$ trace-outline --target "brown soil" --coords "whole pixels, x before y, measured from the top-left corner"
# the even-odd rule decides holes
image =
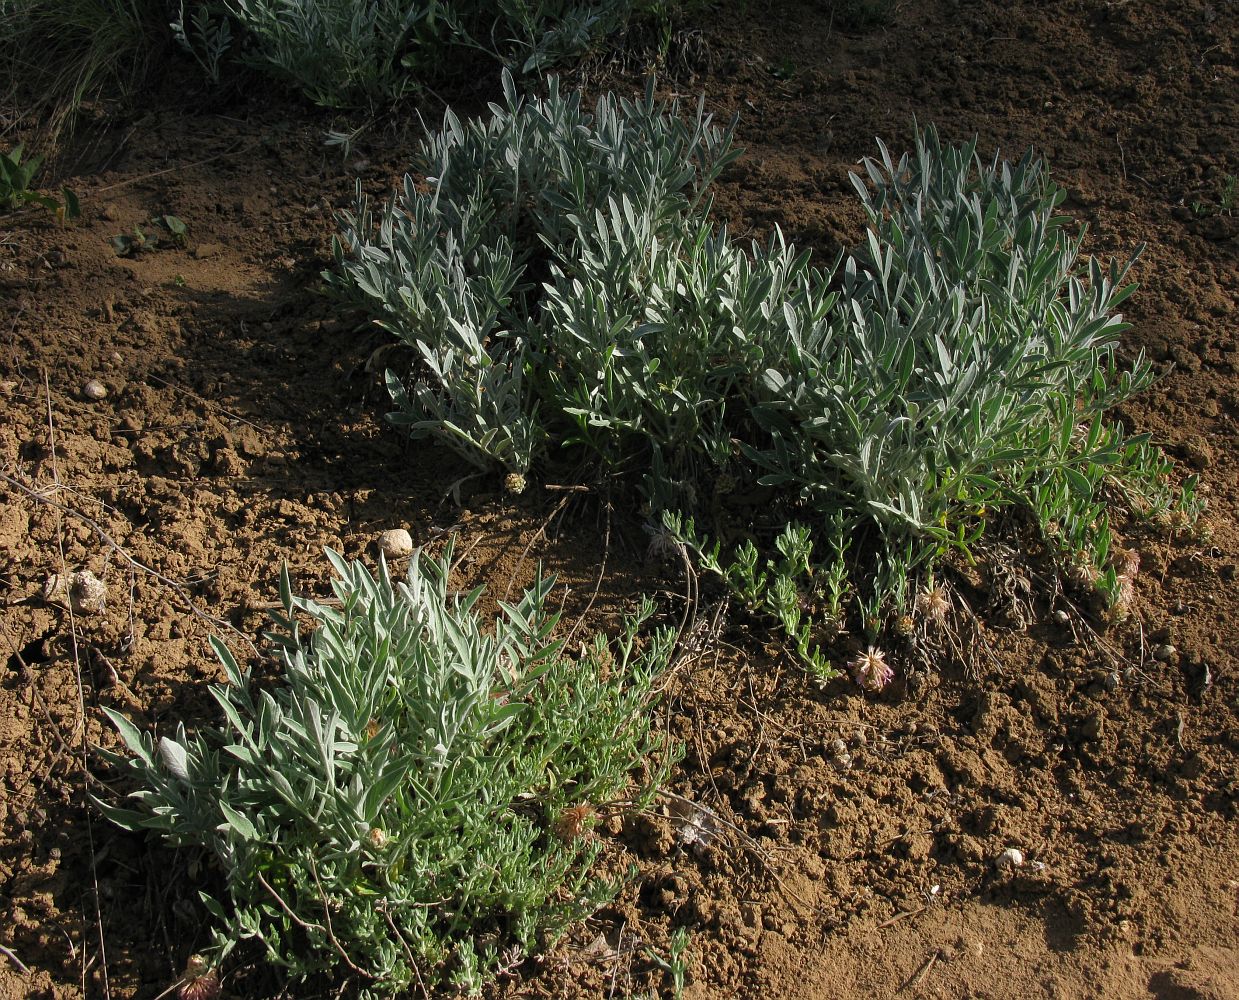
[[[879,699],[837,683],[820,691],[754,633],[729,624],[717,651],[678,675],[669,695],[668,727],[688,748],[664,808],[607,833],[615,855],[640,863],[640,879],[547,958],[520,968],[500,988],[524,996],[617,996],[664,985],[641,946],[664,950],[673,927],[691,928],[689,997],[1146,997],[1205,1000],[1239,997],[1239,902],[1237,610],[1239,347],[1235,332],[1239,217],[1218,212],[1225,176],[1239,172],[1234,2],[930,2],[901,4],[889,23],[859,34],[841,31],[828,3],[737,4],[704,16],[701,34],[676,38],[674,88],[725,116],[738,111],[747,155],[721,184],[716,211],[736,234],[762,236],[773,226],[830,256],[859,237],[861,220],[846,174],[879,134],[894,150],[908,146],[914,119],[1013,156],[1036,144],[1070,194],[1065,209],[1090,226],[1090,252],[1124,256],[1146,241],[1126,349],[1146,349],[1167,374],[1123,419],[1152,434],[1209,485],[1208,540],[1132,535],[1142,557],[1137,620],[1099,642],[1047,619],[1044,605],[989,607],[963,658],[915,674]],[[204,642],[212,631],[258,632],[283,559],[305,592],[325,592],[324,545],[368,556],[378,530],[405,524],[420,544],[460,531],[464,582],[487,582],[498,597],[542,560],[566,583],[569,614],[583,610],[607,561],[592,619],[603,625],[645,590],[678,614],[676,573],[646,560],[639,522],[586,496],[566,505],[537,485],[517,501],[485,478],[450,487],[469,472],[439,450],[411,445],[380,419],[386,402],[370,357],[384,337],[341,322],[315,288],[328,259],[332,209],[347,204],[356,171],[378,191],[398,176],[405,136],[365,137],[347,165],[320,143],[327,120],[259,97],[218,114],[163,110],[99,134],[86,159],[103,165],[71,178],[86,218],[61,230],[40,214],[0,221],[12,240],[0,249],[0,400],[0,590],[7,669],[0,680],[0,944],[0,997],[156,996],[205,940],[187,858],[115,830],[88,808],[82,746],[108,740],[99,708],[114,705],[149,726],[214,717],[203,684],[219,675]],[[73,617],[38,596],[48,574],[84,567],[108,584],[106,613]],[[167,212],[189,224],[189,245],[118,258],[108,239]],[[638,76],[612,64],[586,79],[590,87],[636,88]],[[1027,864],[1004,872],[994,862],[1007,847],[1025,852]],[[102,401],[83,394],[90,378],[106,385]],[[1166,663],[1149,656],[1163,642],[1178,650]]]

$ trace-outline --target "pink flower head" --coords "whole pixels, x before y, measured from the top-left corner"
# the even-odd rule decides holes
[[[867,691],[876,692],[881,690],[894,679],[894,670],[885,660],[885,652],[870,646],[866,652],[858,654],[850,664],[852,674],[857,684]]]

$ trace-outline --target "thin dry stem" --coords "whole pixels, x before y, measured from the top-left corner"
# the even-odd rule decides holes
[[[12,950],[0,943],[0,953],[6,956],[23,975],[30,975],[30,969],[16,956]]]
[[[593,592],[585,608],[573,626],[564,642],[565,648],[569,647],[572,639],[592,609],[599,594],[605,573],[610,551],[613,509],[609,499],[605,501],[606,519],[606,525],[604,539],[604,551]]]
[[[88,756],[90,749],[86,737],[86,713],[77,620],[70,600],[67,607],[73,656],[80,740],[80,762],[83,779],[82,792],[86,792],[85,776],[89,776]],[[93,892],[95,925],[98,937],[104,1000],[111,1000],[105,937],[102,920],[92,810],[87,808],[85,813]],[[44,371],[44,384],[46,395],[49,444],[54,481],[57,487],[61,486],[56,448],[56,438],[49,378]],[[68,571],[65,551],[63,517],[57,513],[57,545],[61,575],[67,578]],[[87,992],[87,977],[89,970],[86,952],[83,948],[82,955],[81,984],[83,992]]]
[[[510,577],[502,601],[508,601],[512,588],[531,549],[544,535],[551,522],[563,510],[570,500],[573,494],[568,492],[558,503],[550,515],[546,518],[526,544]]]

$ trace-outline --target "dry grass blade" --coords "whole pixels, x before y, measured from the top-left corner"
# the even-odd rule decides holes
[[[13,951],[6,946],[0,944],[0,953],[10,960],[17,969],[24,975],[30,975],[30,969],[15,955]]]

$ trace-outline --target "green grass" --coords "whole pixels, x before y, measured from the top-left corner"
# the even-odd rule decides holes
[[[0,3],[0,99],[9,110],[4,125],[37,125],[44,135],[38,145],[46,153],[51,152],[86,102],[104,95],[126,98],[135,95],[171,41],[166,4],[161,0],[5,0]]]

